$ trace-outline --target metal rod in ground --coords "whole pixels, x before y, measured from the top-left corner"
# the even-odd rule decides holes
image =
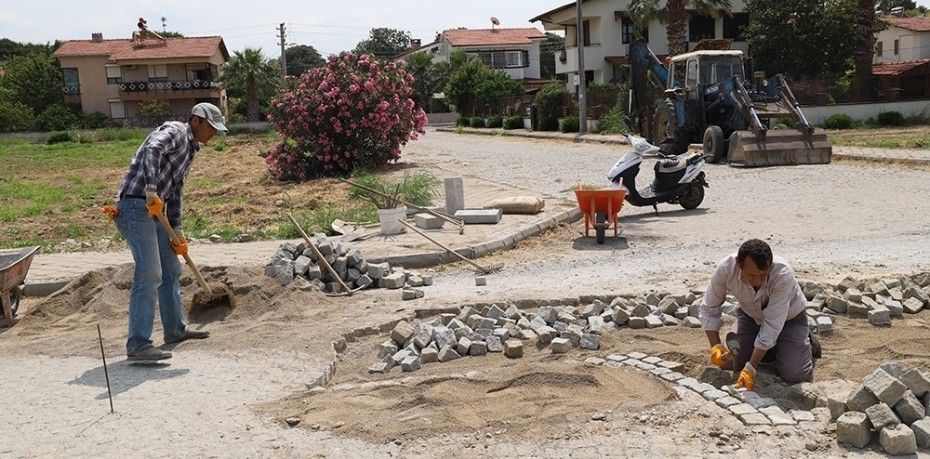
[[[320,263],[322,263],[330,274],[338,283],[348,296],[351,296],[353,292],[342,280],[322,254],[317,247],[305,232],[297,221],[289,211],[287,216],[317,257]]]
[[[464,221],[460,220],[430,209],[415,205],[411,203],[401,200],[397,200],[406,206],[442,219],[454,224],[458,226],[460,235],[464,233],[464,228],[465,224]],[[388,195],[368,187],[340,178],[339,180],[343,182],[366,191],[380,195],[380,196],[389,197]]]
[[[101,329],[99,323],[97,324],[98,336],[105,375],[106,382],[108,391],[109,401],[111,410],[111,414],[113,414],[114,410],[111,387],[108,374],[108,370],[103,346]]]
[[[428,240],[464,261],[470,264],[483,273],[486,274],[491,272],[493,268],[485,267],[462,255],[443,244],[435,240],[412,225],[403,220],[397,220],[402,224],[408,228],[411,229]]]

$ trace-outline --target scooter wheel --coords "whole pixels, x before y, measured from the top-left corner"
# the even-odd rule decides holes
[[[693,181],[690,185],[685,193],[679,197],[679,203],[684,209],[689,210],[697,208],[703,200],[704,196],[704,187],[697,181]]]
[[[597,213],[596,216],[595,230],[596,234],[596,240],[598,244],[602,244],[605,242],[607,223],[606,224],[607,216],[605,213]]]

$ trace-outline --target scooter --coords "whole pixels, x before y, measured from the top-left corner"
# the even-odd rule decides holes
[[[643,137],[627,135],[632,150],[616,163],[607,176],[613,188],[623,186],[627,191],[625,200],[630,204],[639,207],[652,206],[658,214],[657,204],[661,203],[678,204],[688,210],[697,208],[704,199],[704,188],[708,187],[703,170],[705,162],[703,155],[697,152],[687,153],[676,156],[667,154],[659,147],[649,144]],[[637,189],[636,178],[640,170],[640,165],[646,157],[657,157],[662,158],[654,165],[655,179],[651,184],[641,191]]]

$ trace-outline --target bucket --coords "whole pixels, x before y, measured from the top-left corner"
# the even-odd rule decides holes
[[[381,226],[380,235],[394,235],[403,233],[405,231],[405,227],[398,221],[406,219],[406,206],[402,206],[392,209],[378,209],[379,222]]]

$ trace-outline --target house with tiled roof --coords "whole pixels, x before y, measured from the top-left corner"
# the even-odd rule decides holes
[[[476,29],[458,28],[446,30],[438,34],[434,42],[421,46],[416,46],[396,58],[398,60],[403,60],[410,54],[417,52],[427,52],[433,56],[434,61],[448,61],[453,51],[463,50],[468,54],[482,60],[488,67],[502,71],[514,79],[521,80],[531,84],[541,78],[540,61],[540,43],[546,38],[545,33],[535,28],[506,28]]]
[[[889,27],[877,33],[873,63],[902,62],[930,59],[930,17],[903,18],[899,17],[888,17],[884,19]]]
[[[59,59],[64,77],[65,102],[74,110],[89,113],[100,112],[115,120],[134,119],[137,115],[140,103],[147,101],[163,101],[169,106],[173,116],[182,117],[190,113],[190,108],[198,102],[211,102],[227,112],[227,99],[225,90],[219,82],[220,69],[230,58],[222,36],[165,38],[142,29],[130,39],[104,39],[101,33],[93,33],[91,40],[73,40],[63,43],[53,54]]]

